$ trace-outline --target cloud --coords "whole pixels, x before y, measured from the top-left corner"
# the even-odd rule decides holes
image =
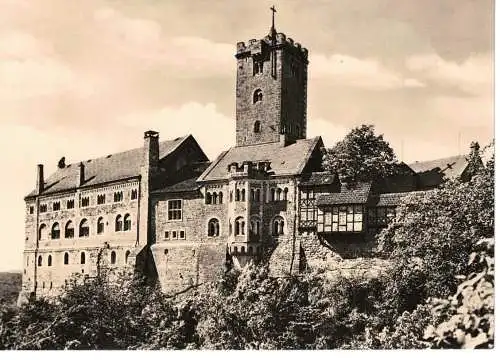
[[[403,88],[425,87],[425,84],[414,78],[408,79],[398,73],[387,68],[375,59],[359,59],[348,55],[338,54],[334,54],[329,56],[323,55],[312,55],[310,58],[310,70],[311,78],[334,78],[336,83],[340,85],[373,90],[383,90]]]
[[[473,54],[461,63],[445,60],[436,54],[419,54],[408,57],[406,61],[407,68],[414,74],[420,77],[437,83],[443,85],[457,87],[465,91],[476,93],[486,90],[491,92],[493,81],[493,68],[492,70],[493,60],[491,54]]]

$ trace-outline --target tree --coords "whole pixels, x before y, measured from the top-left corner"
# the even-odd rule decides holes
[[[350,184],[360,181],[367,181],[396,174],[400,172],[400,167],[397,163],[397,159],[389,143],[384,140],[383,135],[377,135],[375,134],[373,125],[362,125],[351,130],[342,141],[338,142],[333,148],[327,149],[323,159],[323,165],[325,169],[335,172],[337,172],[341,181]]]
[[[392,305],[386,307],[399,314],[406,310],[410,311],[430,297],[448,297],[456,291],[459,282],[455,276],[464,273],[468,267],[468,258],[476,241],[494,236],[494,161],[490,160],[470,181],[464,182],[458,180],[446,182],[441,188],[426,192],[419,195],[413,194],[405,198],[394,221],[379,236],[380,248],[388,257],[392,266],[388,273],[392,280],[388,285],[385,297]]]

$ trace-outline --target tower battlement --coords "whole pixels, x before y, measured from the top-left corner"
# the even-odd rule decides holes
[[[268,35],[262,39],[251,39],[245,42],[238,42],[236,46],[236,58],[240,58],[248,56],[253,56],[264,53],[271,50],[273,47],[273,41],[272,36]],[[308,49],[304,47],[299,43],[288,37],[283,33],[277,33],[274,47],[278,49],[286,47],[289,52],[301,58],[306,62],[308,58]]]

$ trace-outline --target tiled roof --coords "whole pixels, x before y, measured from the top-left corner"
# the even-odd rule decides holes
[[[318,206],[325,205],[350,204],[363,204],[367,202],[371,187],[371,183],[360,183],[352,187],[348,187],[344,184],[342,184],[341,191],[337,193],[318,195],[316,202]]]
[[[300,174],[303,170],[313,151],[318,144],[323,142],[319,136],[314,138],[298,140],[294,143],[287,146],[282,146],[279,142],[245,146],[233,147],[221,154],[204,173],[200,176],[199,181],[204,181],[224,179],[228,178],[228,165],[235,163],[241,164],[245,161],[258,162],[270,161],[270,172],[276,176]]]
[[[94,159],[81,161],[85,166],[84,172],[86,181],[82,186],[88,186],[101,184],[135,177],[140,175],[140,170],[142,165],[143,147],[117,153]],[[58,168],[57,171],[45,179],[45,184],[43,194],[47,194],[76,188],[76,183],[79,172],[79,162],[66,165],[63,169]],[[162,141],[159,145],[160,160],[164,158],[174,151],[178,146],[192,135],[189,135],[172,140]],[[36,195],[35,189],[26,197]]]
[[[301,185],[306,186],[313,186],[330,185],[334,183],[336,179],[336,175],[329,172],[314,172],[309,174],[305,174],[302,178]]]
[[[370,197],[369,202],[369,206],[396,206],[400,204],[402,199],[407,196],[412,195],[423,196],[427,191],[412,191],[410,192],[390,193],[375,195]]]
[[[459,178],[467,167],[468,163],[465,155],[458,155],[455,156],[444,158],[428,161],[416,162],[408,165],[411,169],[417,173],[435,172],[442,173],[446,178],[451,179]]]

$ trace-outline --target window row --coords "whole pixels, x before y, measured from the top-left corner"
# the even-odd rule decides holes
[[[222,204],[223,202],[223,193],[221,192],[207,192],[206,195],[205,203],[208,204]]]
[[[270,223],[270,229],[271,235],[275,236],[279,236],[285,234],[285,223],[284,219],[280,216],[276,216]],[[250,219],[250,235],[261,236],[262,232],[261,220],[255,216]],[[243,217],[239,217],[235,219],[234,226],[234,235],[245,235],[246,224]],[[230,222],[229,226],[230,234],[232,230]]]
[[[123,201],[123,191],[118,191],[113,194],[113,202],[119,202]],[[90,204],[90,196],[85,196],[80,199],[80,207],[88,207]],[[106,203],[106,194],[98,194],[97,197],[97,204],[101,205]],[[61,210],[61,201],[54,201],[52,204],[52,211],[57,211]],[[73,209],[75,206],[74,199],[69,199],[71,200],[66,200],[66,209]],[[130,199],[135,201],[138,197],[138,189],[133,189],[130,193]],[[44,213],[48,211],[48,204],[40,204],[39,209],[40,213]],[[29,213],[32,214],[34,213],[34,207],[30,205],[29,209]]]
[[[126,214],[123,216],[118,214],[115,219],[115,232],[126,231],[132,231],[132,225],[130,214]],[[78,229],[78,237],[88,237],[90,233],[89,221],[85,218],[80,221]],[[64,238],[75,238],[75,229],[73,221],[69,220],[64,227]],[[55,240],[61,238],[61,229],[59,223],[55,222],[52,226],[50,232],[50,238]],[[41,224],[39,228],[38,237],[40,242],[41,241],[47,240],[49,235],[48,226],[45,224]],[[104,217],[99,217],[97,221],[97,234],[103,234],[105,229]]]
[[[334,206],[326,208],[319,208],[317,216],[317,227],[318,232],[359,232],[363,231],[363,207],[360,205],[341,205],[339,206]]]
[[[110,264],[117,264],[117,253],[111,250],[109,260]],[[63,258],[63,265],[70,265],[70,260],[69,253],[65,251]],[[44,266],[44,259],[42,255],[39,255],[37,259],[37,266],[40,267]],[[80,256],[80,264],[86,264],[86,253],[81,251]],[[51,267],[53,262],[52,255],[48,254],[46,262],[46,266]],[[125,253],[124,264],[127,264],[130,253],[128,249]]]
[[[185,239],[185,231],[183,230],[174,230],[172,231],[165,231],[165,232],[164,236],[166,240],[173,239]]]
[[[270,199],[268,200],[272,202],[277,201],[284,201],[288,200],[288,189],[286,186],[284,189],[278,188],[270,188],[269,193]],[[261,202],[259,201],[267,202],[266,192],[264,190],[262,193],[263,196],[261,196],[261,188],[250,188],[250,200],[254,202]],[[246,193],[245,189],[236,189],[234,199],[234,201],[246,201]],[[230,201],[233,202],[233,193],[231,190],[230,195]]]

